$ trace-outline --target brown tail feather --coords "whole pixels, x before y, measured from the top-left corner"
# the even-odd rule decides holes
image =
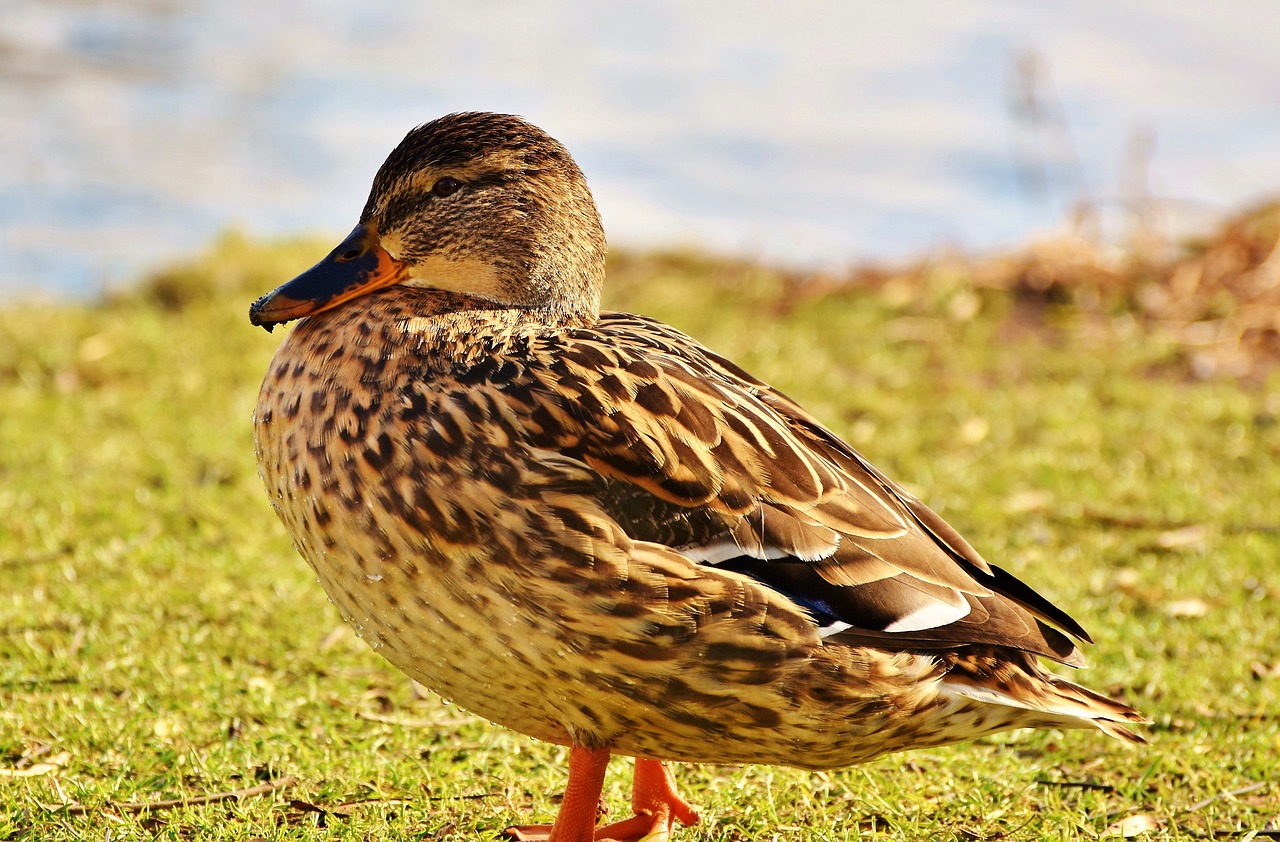
[[[1150,720],[1133,707],[1079,685],[1045,672],[1035,665],[1036,669],[1044,676],[1059,698],[1078,706],[1079,714],[1063,709],[1068,716],[1077,716],[1085,721],[1080,724],[1085,727],[1091,724],[1109,735],[1133,744],[1146,744],[1148,740],[1120,723],[1149,724]]]
[[[949,668],[942,682],[943,690],[987,703],[1027,710],[1025,726],[1094,727],[1129,744],[1145,744],[1146,740],[1123,723],[1143,724],[1150,721],[1133,707],[1061,678],[1043,669],[1035,657],[1022,652],[990,649],[974,649],[954,654],[949,660]]]

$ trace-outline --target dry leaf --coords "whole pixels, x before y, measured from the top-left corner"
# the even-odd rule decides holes
[[[1005,510],[1010,513],[1019,514],[1040,511],[1050,508],[1054,501],[1053,496],[1045,490],[1027,490],[1014,493],[1005,500]]]
[[[1259,680],[1269,678],[1280,678],[1280,661],[1269,665],[1258,661],[1253,661],[1250,667],[1253,677]]]
[[[1160,826],[1160,822],[1152,814],[1138,813],[1129,816],[1109,826],[1104,832],[1104,836],[1118,836],[1129,838],[1157,830]]]
[[[158,739],[165,740],[171,739],[181,734],[183,730],[182,724],[179,720],[169,717],[159,717],[153,723],[153,733]]]
[[[104,332],[84,338],[77,349],[77,356],[81,362],[97,362],[112,354],[116,350],[115,345],[110,336]]]
[[[959,437],[962,442],[969,445],[977,444],[986,439],[990,431],[990,424],[984,417],[974,416],[963,422],[959,431]]]
[[[334,627],[322,640],[319,645],[320,650],[322,653],[330,650],[336,644],[344,639],[348,636],[349,627],[345,624],[341,624]]]
[[[1208,613],[1209,605],[1203,600],[1195,597],[1172,601],[1163,607],[1163,613],[1172,618],[1196,618],[1201,617]]]
[[[947,310],[952,319],[957,322],[967,322],[973,319],[981,311],[982,303],[981,297],[973,289],[962,289],[956,293],[948,303]]]
[[[246,682],[246,688],[263,694],[269,696],[273,694],[275,689],[273,682],[264,676],[256,675],[248,678]]]
[[[1127,592],[1134,590],[1141,582],[1141,575],[1137,569],[1126,567],[1120,569],[1115,572],[1111,580],[1111,588]]]
[[[1206,540],[1207,530],[1205,526],[1197,524],[1161,532],[1156,540],[1157,546],[1163,549],[1176,549],[1201,544]]]
[[[69,751],[63,751],[41,762],[32,764],[26,767],[0,768],[0,777],[30,777],[43,776],[56,772],[67,765],[72,756]]]

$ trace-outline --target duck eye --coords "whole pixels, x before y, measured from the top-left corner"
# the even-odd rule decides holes
[[[461,188],[462,182],[452,177],[446,176],[436,181],[432,188],[432,192],[435,196],[446,197],[455,193]]]

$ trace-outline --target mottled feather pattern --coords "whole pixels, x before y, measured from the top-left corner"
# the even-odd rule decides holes
[[[697,812],[677,796],[666,760],[772,764],[821,769],[850,765],[888,752],[966,740],[1010,727],[1095,727],[1128,741],[1141,740],[1126,725],[1145,720],[1133,709],[1046,672],[1040,656],[1079,666],[1084,629],[1044,597],[982,557],[938,515],[895,484],[792,400],[668,325],[640,316],[599,312],[606,239],[583,175],[565,148],[529,123],[508,115],[462,112],[413,129],[378,172],[359,224],[326,259],[251,305],[250,322],[268,328],[301,318],[278,350],[260,390],[254,430],[260,471],[280,519],[342,614],[372,646],[409,676],[490,721],[570,748],[570,783],[554,827],[509,827],[507,837],[526,842],[666,842],[674,825],[697,822]],[[636,755],[632,819],[597,829],[599,798],[610,754]]]
[[[899,495],[835,450],[815,456],[783,412],[798,409],[762,383],[743,378],[673,330],[638,317],[604,314],[597,328],[548,329],[542,318],[437,291],[394,288],[368,296],[377,333],[359,332],[368,314],[339,310],[300,323],[264,383],[257,433],[266,479],[274,481],[281,514],[343,613],[393,664],[485,717],[548,741],[608,745],[616,752],[694,760],[839,766],[933,739],[925,715],[890,724],[888,712],[935,704],[942,668],[933,656],[891,652],[906,643],[923,649],[962,642],[1022,647],[1068,661],[1076,650],[1045,645],[1045,628],[971,578],[960,575],[952,554],[935,549],[927,564],[892,564],[888,543],[925,540]],[[876,631],[901,611],[901,596],[881,595],[879,619],[862,599],[838,618],[851,625],[827,641],[870,642],[873,648],[821,645],[822,612],[785,593],[785,576],[762,575],[742,565],[697,564],[695,547],[732,540],[746,560],[760,558],[773,570],[807,569],[847,594],[849,581],[945,598],[962,593],[987,622],[900,635]],[[902,682],[820,691],[813,686],[833,670],[869,670],[881,659],[900,665]],[[510,695],[518,686],[562,686],[573,704],[511,710]],[[752,736],[764,717],[786,737],[773,745]],[[791,743],[838,744],[815,758],[795,755]],[[1013,619],[993,629],[984,599]],[[820,715],[796,700],[831,695]],[[839,575],[842,547],[869,547],[848,553],[851,576]],[[300,382],[311,384],[309,400],[296,397]],[[747,623],[758,633],[743,637],[738,624]],[[334,557],[345,546],[354,564]],[[564,652],[582,660],[570,670]],[[826,432],[811,423],[807,437]]]
[[[552,359],[547,368],[528,372],[541,380],[541,400],[580,407],[587,421],[580,430],[566,431],[554,443],[564,452],[578,456],[603,475],[627,481],[689,511],[701,507],[726,515],[687,546],[694,557],[698,546],[732,540],[744,557],[814,563],[804,567],[840,589],[880,583],[876,595],[859,601],[859,618],[870,619],[867,604],[880,606],[879,621],[868,629],[874,631],[895,623],[899,612],[933,603],[959,608],[939,615],[956,621],[974,611],[983,621],[921,635],[916,644],[978,642],[1022,646],[1060,660],[1079,662],[1079,655],[1066,638],[1034,620],[1024,607],[991,598],[991,609],[981,603],[994,592],[974,576],[995,581],[985,561],[974,561],[938,540],[935,534],[918,526],[920,512],[941,520],[866,465],[865,461],[791,401],[754,378],[746,377],[669,326],[637,316],[605,313],[594,330],[572,330],[560,342],[543,339]],[[982,629],[975,636],[963,634],[969,625]],[[812,447],[813,442],[829,443],[825,453]],[[991,623],[993,608],[1003,623]]]

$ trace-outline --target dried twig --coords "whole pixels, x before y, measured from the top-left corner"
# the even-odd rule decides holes
[[[1167,532],[1173,532],[1188,529],[1211,526],[1226,534],[1280,533],[1280,523],[1266,523],[1210,524],[1194,521],[1168,519],[1137,514],[1116,513],[1086,506],[1077,517],[1117,528],[1160,530]],[[1068,515],[1060,518],[1064,520],[1078,519]]]
[[[7,570],[33,566],[48,563],[73,554],[74,547],[67,545],[55,550],[24,556],[5,558],[0,558],[0,570]]]
[[[72,630],[72,626],[66,622],[52,622],[54,623],[37,624],[17,626],[6,626],[0,627],[0,636],[7,636],[31,633],[56,632],[68,632]]]
[[[132,813],[145,812],[214,803],[261,795],[293,785],[298,780],[296,776],[287,776],[282,778],[252,787],[217,793],[150,802],[127,802],[117,803],[109,802],[99,807],[80,804],[52,805],[42,805],[46,810],[73,815],[82,815],[98,810],[111,810]]]
[[[23,690],[32,690],[43,687],[56,685],[77,684],[81,682],[79,676],[70,675],[45,678],[19,679],[0,683],[0,689],[12,691]]]

